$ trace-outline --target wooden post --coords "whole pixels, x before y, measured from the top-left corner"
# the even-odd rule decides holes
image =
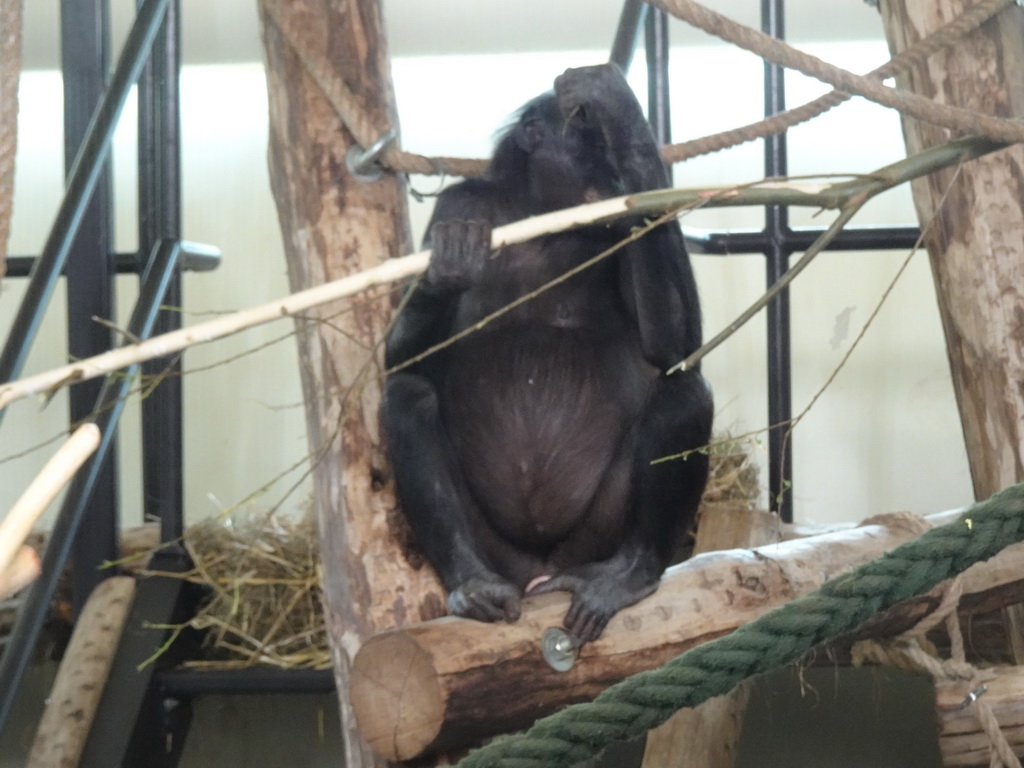
[[[1003,487],[1024,480],[1024,310],[1024,146],[1017,145],[954,169],[945,169],[911,183],[921,226],[937,218],[924,239],[931,263],[976,498],[982,500]],[[949,104],[1001,117],[1020,118],[1024,113],[1024,9],[1012,5],[952,47],[933,54],[927,61],[896,80],[901,88]],[[881,10],[891,53],[896,54],[972,6],[971,0],[882,0]],[[902,120],[908,155],[950,139],[949,131],[908,118]],[[1024,663],[1024,613],[1016,606],[1008,612],[1017,664]]]
[[[912,182],[915,203],[922,227],[938,216],[926,237],[961,417],[976,498],[981,499],[1024,478],[1024,391],[1019,384],[1024,378],[1024,146],[1017,145],[962,166],[940,171]],[[900,87],[938,101],[1004,117],[1024,116],[1024,10],[1011,6],[954,46],[932,55],[927,63],[898,78]],[[968,0],[883,0],[881,5],[890,49],[895,54],[957,16],[973,3]],[[908,155],[951,139],[948,131],[904,117],[903,126]]]
[[[375,632],[444,614],[444,596],[431,569],[408,553],[381,449],[377,417],[382,366],[379,348],[394,304],[388,297],[327,305],[299,320],[298,342],[310,447],[314,457],[315,496],[319,515],[326,622],[331,643],[348,768],[374,765],[376,760],[356,732],[349,700],[349,666],[364,639]],[[355,141],[310,74],[310,63],[344,82],[355,97],[357,107],[382,133],[397,124],[379,0],[308,0],[302,3],[261,0],[270,110],[270,174],[282,230],[292,289],[296,291],[374,266],[382,254],[397,256],[409,251],[405,180],[388,173],[376,182],[359,182],[346,171],[345,154]]]

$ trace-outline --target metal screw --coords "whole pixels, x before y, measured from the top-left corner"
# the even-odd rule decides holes
[[[394,142],[397,136],[395,129],[389,129],[372,145],[368,149],[364,150],[358,145],[351,146],[346,153],[346,166],[353,177],[360,181],[367,182],[372,182],[380,179],[385,170],[377,161],[389,145]]]
[[[577,648],[575,642],[562,628],[553,627],[545,630],[542,637],[542,652],[545,660],[552,669],[561,672],[567,671],[573,667],[577,657]]]
[[[982,685],[968,693],[967,696],[957,709],[962,710],[974,703],[981,696],[986,693],[988,689],[987,685],[983,684]]]

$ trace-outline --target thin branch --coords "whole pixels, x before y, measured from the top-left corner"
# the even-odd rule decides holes
[[[803,256],[778,279],[768,290],[711,340],[666,372],[670,374],[691,369],[710,352],[722,344],[766,306],[800,274],[828,245],[862,207],[867,197],[844,209],[827,230],[823,232],[805,252]]]
[[[697,205],[714,207],[777,204],[836,209],[848,207],[854,199],[870,197],[907,180],[1002,148],[1006,144],[982,139],[965,139],[932,148],[866,176],[835,184],[791,184],[776,179],[750,187],[695,190],[660,190],[601,201],[527,219],[494,229],[491,246],[495,250],[543,235],[590,225],[607,223],[626,215],[651,214]],[[0,409],[26,397],[107,374],[136,363],[164,356],[282,318],[296,316],[317,306],[364,291],[374,286],[401,280],[423,271],[428,263],[429,250],[411,255],[387,260],[377,267],[296,293],[269,303],[207,321],[0,386]]]

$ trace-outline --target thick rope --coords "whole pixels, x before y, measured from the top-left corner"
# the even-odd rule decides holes
[[[907,99],[933,114],[958,123],[960,129],[1009,141],[1023,140],[992,133],[965,121],[976,113],[934,103],[917,96],[902,96],[876,82],[903,72],[972,31],[1015,0],[983,0],[955,19],[906,49],[887,63],[862,78],[802,53],[757,31],[707,10],[691,0],[663,0],[661,4],[666,10],[707,31],[754,52],[770,61],[804,71],[790,62],[795,59],[816,62],[819,74],[805,73],[835,84],[821,73],[832,72],[836,78],[847,77],[853,82],[864,82],[894,96],[895,103],[885,104],[915,114],[899,105],[901,100]],[[262,4],[269,18],[284,37],[359,145],[367,148],[388,131],[388,126],[374,125],[344,82],[322,57],[311,56],[288,11],[276,0],[263,0]],[[813,118],[851,98],[847,90],[865,95],[855,87],[834,91],[806,104],[748,125],[662,148],[662,155],[666,162],[673,163],[779,133]],[[380,158],[381,164],[396,171],[429,175],[479,176],[485,171],[488,160],[422,156],[390,147]],[[1016,124],[998,119],[978,116],[985,125]]]
[[[1024,142],[1024,123],[982,114],[966,109],[938,103],[914,94],[897,92],[868,77],[855,75],[804,52],[798,50],[757,30],[742,25],[691,0],[649,0],[655,5],[710,34],[750,51],[761,57],[829,84],[838,90],[857,95],[907,114],[920,120],[966,134],[975,134],[1010,143]]]
[[[956,522],[927,532],[918,539],[823,585],[819,590],[791,602],[717,640],[700,645],[659,668],[635,675],[604,691],[592,703],[574,705],[541,720],[525,733],[500,740],[473,752],[458,764],[461,768],[555,768],[571,766],[598,754],[609,743],[634,738],[666,721],[678,709],[697,706],[713,696],[725,694],[742,680],[794,662],[815,646],[851,632],[869,618],[960,573],[973,564],[991,558],[1008,545],[1024,540],[1024,483],[1008,488],[969,508]]]
[[[285,39],[309,75],[330,103],[346,128],[361,147],[369,148],[389,130],[391,126],[375,124],[361,107],[359,101],[324,56],[316,57],[310,54],[307,37],[300,33],[294,21],[295,6],[283,0],[262,0],[261,5],[267,16]],[[430,158],[390,148],[384,152],[380,159],[381,164],[393,169],[411,173],[434,175],[479,176],[486,170],[488,161],[484,160],[438,157]]]
[[[4,275],[13,203],[15,155],[17,134],[18,88],[21,60],[22,0],[0,0],[0,283]]]
[[[719,151],[750,141],[781,133],[797,125],[808,121],[852,98],[850,94],[837,90],[833,91],[805,104],[744,126],[685,142],[664,147],[661,153],[666,162],[675,163],[694,157]],[[865,76],[880,81],[904,72],[970,33],[1015,0],[983,0],[959,16],[910,46],[886,63]]]

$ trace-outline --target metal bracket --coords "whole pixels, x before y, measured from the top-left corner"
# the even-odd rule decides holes
[[[353,177],[360,181],[367,182],[374,182],[381,178],[385,170],[377,161],[388,147],[397,137],[397,131],[392,128],[387,131],[372,145],[368,149],[364,150],[358,145],[351,146],[346,153],[345,160],[347,168]]]

